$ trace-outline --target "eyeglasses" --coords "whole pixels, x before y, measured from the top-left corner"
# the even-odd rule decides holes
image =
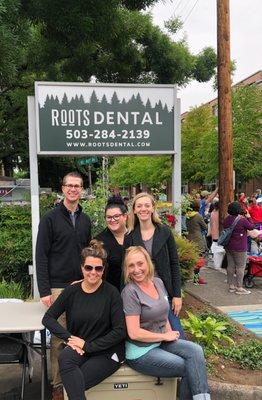
[[[120,217],[124,214],[116,214],[112,216],[108,216],[104,217],[106,218],[106,221],[113,221],[111,220],[115,221],[119,221]]]
[[[79,190],[83,187],[82,186],[78,184],[72,185],[74,184],[64,184],[63,186],[67,187],[69,189],[75,189]]]
[[[101,266],[98,266],[84,265],[83,267],[85,271],[89,272],[95,270],[96,272],[100,272],[100,273],[104,270],[104,266],[100,265]]]

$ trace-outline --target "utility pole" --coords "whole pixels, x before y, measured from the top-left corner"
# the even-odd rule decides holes
[[[219,156],[219,201],[220,227],[227,212],[227,207],[229,203],[233,201],[234,197],[233,186],[233,161],[232,138],[232,113],[231,90],[231,73],[230,50],[230,13],[229,0],[217,0],[217,33],[218,75],[218,134]]]

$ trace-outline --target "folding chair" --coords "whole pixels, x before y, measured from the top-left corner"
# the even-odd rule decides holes
[[[21,388],[20,400],[24,399],[25,384],[26,374],[26,370],[28,366],[28,352],[26,344],[22,341],[22,334],[0,334],[0,364],[9,364],[18,363],[22,364]]]

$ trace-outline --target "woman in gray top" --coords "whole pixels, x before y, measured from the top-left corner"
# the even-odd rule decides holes
[[[136,195],[133,200],[132,207],[128,216],[128,235],[125,236],[124,245],[125,249],[131,246],[142,246],[147,250],[155,266],[155,273],[163,282],[168,294],[170,306],[169,319],[172,329],[180,332],[180,336],[184,338],[184,333],[179,318],[179,313],[182,307],[181,284],[181,276],[178,255],[176,245],[172,231],[168,226],[162,223],[157,213],[155,199],[148,193],[143,192]]]
[[[122,293],[128,336],[126,344],[126,359],[130,367],[144,374],[159,377],[182,377],[180,389],[180,400],[211,400],[208,392],[207,377],[203,350],[199,345],[179,338],[179,331],[172,331],[168,318],[169,304],[166,290],[161,279],[154,276],[154,268],[150,257],[145,249],[140,246],[131,246],[126,252],[124,263],[124,277],[126,285]]]

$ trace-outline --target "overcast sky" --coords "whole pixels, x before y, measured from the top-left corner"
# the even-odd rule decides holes
[[[231,38],[231,59],[236,60],[236,70],[232,81],[235,83],[253,74],[262,68],[262,0],[230,0]],[[164,21],[168,20],[174,13],[179,16],[184,23],[182,30],[179,36],[186,34],[188,44],[191,52],[195,54],[201,51],[204,47],[211,46],[216,49],[216,6],[217,0],[162,0],[152,10],[154,22],[162,28],[164,27]],[[190,107],[197,106],[218,96],[212,89],[212,81],[205,83],[199,83],[194,81],[180,90],[178,95],[181,99],[182,106],[182,112],[189,110]]]

